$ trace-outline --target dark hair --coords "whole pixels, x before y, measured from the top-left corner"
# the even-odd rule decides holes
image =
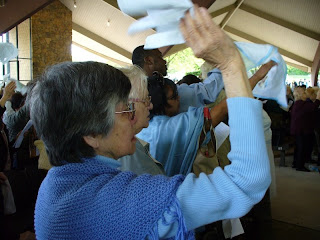
[[[12,105],[12,109],[16,111],[17,110],[24,105],[25,100],[25,96],[20,93],[21,92],[17,92],[12,95],[10,100]]]
[[[153,105],[153,109],[150,112],[150,118],[151,118],[156,115],[165,115],[165,107],[169,107],[170,106],[167,100],[167,94],[170,88],[171,88],[174,93],[177,94],[177,87],[175,83],[171,80],[167,78],[163,78],[163,76],[159,73],[154,71],[153,76],[152,76],[148,78],[148,88],[149,94],[151,97],[151,101]]]
[[[85,143],[83,136],[94,135],[108,135],[114,124],[114,114],[116,105],[121,102],[127,102],[131,86],[129,79],[119,70],[106,64],[95,62],[66,62],[49,67],[45,72],[38,80],[31,93],[30,102],[30,109],[31,117],[39,137],[44,141],[49,157],[51,165],[62,165],[68,162],[81,162],[81,158],[86,157],[91,157],[95,155],[94,149]]]
[[[198,83],[201,82],[201,79],[200,79],[194,75],[192,74],[188,74],[184,76],[181,80],[176,83],[179,85],[180,85],[184,83],[187,83],[185,84],[190,85],[194,83]]]
[[[142,45],[135,48],[132,54],[132,61],[133,65],[137,65],[141,67],[143,70],[144,64],[144,58],[148,56],[152,56],[153,54],[153,50],[146,50],[144,49],[144,45]]]

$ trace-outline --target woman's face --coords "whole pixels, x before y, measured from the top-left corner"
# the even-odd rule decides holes
[[[98,155],[101,155],[113,158],[113,159],[117,159],[123,156],[130,155],[135,152],[135,147],[136,141],[134,127],[137,121],[137,118],[131,119],[132,114],[128,113],[124,113],[116,114],[115,112],[115,122],[113,127],[110,133],[106,136],[99,135],[94,137],[96,142],[94,143],[97,144],[93,147]],[[116,108],[116,112],[127,111],[126,104],[118,104]]]
[[[170,117],[177,115],[179,113],[180,101],[180,97],[177,92],[175,94],[171,87],[169,87],[166,95],[167,101],[170,106],[166,107],[165,108],[165,115],[169,116]]]
[[[135,134],[138,134],[143,128],[147,128],[149,126],[150,114],[150,110],[154,109],[153,108],[153,104],[148,99],[149,93],[147,89],[144,94],[141,93],[139,97],[139,101],[134,101],[135,105],[137,122],[135,124]]]

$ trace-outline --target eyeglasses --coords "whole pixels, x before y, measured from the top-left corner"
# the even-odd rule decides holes
[[[147,107],[149,107],[151,103],[151,96],[149,96],[144,99],[134,98],[130,98],[129,101],[136,102],[140,102],[145,103],[143,104]]]
[[[127,104],[127,109],[123,111],[115,112],[115,114],[120,114],[127,113],[130,120],[133,120],[135,116],[135,113],[136,109],[135,111],[134,103],[132,102]]]

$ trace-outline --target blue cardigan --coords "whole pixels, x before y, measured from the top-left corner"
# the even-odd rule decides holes
[[[255,204],[261,200],[270,183],[270,171],[262,124],[262,109],[260,101],[247,98],[234,98],[228,99],[231,151],[228,156],[232,163],[223,170],[217,166],[211,175],[200,174],[199,179],[193,174],[188,174],[183,182],[181,175],[170,178],[161,175],[153,176],[144,174],[138,177],[130,172],[121,172],[116,169],[121,165],[118,161],[104,157],[98,156],[93,159],[86,159],[83,164],[76,163],[52,168],[43,182],[39,190],[35,212],[35,227],[37,239],[143,239],[148,235],[151,239],[164,238],[175,236],[182,239],[190,237],[187,231],[217,220],[235,218],[245,215],[251,208]]]

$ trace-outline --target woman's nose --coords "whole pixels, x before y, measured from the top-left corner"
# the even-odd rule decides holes
[[[148,110],[152,110],[153,109],[153,105],[151,101],[149,107],[148,105]]]

